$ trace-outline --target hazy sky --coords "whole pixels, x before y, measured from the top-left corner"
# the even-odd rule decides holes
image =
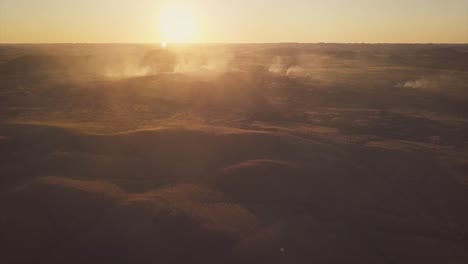
[[[199,42],[433,42],[468,43],[468,0],[272,0],[181,0],[177,2],[192,13],[197,25],[192,41]],[[157,42],[165,41],[161,35],[160,18],[161,11],[170,1],[146,0],[0,0],[0,42]]]

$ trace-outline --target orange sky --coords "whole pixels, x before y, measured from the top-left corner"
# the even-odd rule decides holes
[[[139,42],[152,43],[178,41],[187,42],[347,42],[436,43],[468,43],[468,0],[322,0],[299,0],[291,1],[269,0],[238,0],[234,1],[212,0],[178,0],[179,11],[164,14],[167,7],[173,5],[172,1],[142,0],[134,1],[128,0],[0,0],[0,43],[54,43],[59,42],[108,43],[113,42],[132,43]],[[161,22],[161,16],[170,17]]]

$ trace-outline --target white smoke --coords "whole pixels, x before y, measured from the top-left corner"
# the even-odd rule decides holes
[[[423,90],[434,91],[442,91],[446,89],[455,88],[459,87],[463,85],[463,81],[459,75],[452,73],[445,73],[443,74],[439,74],[430,76],[426,76],[416,80],[407,81],[407,82],[398,85],[396,86],[400,87]]]
[[[429,78],[423,78],[421,79],[420,79],[412,81],[408,81],[401,85],[399,86],[402,87],[416,89],[423,89],[438,90],[439,88],[439,84],[438,82],[434,82],[434,80],[430,80]]]
[[[142,54],[125,54],[113,57],[99,58],[95,64],[99,71],[100,75],[109,78],[127,78],[172,73],[209,76],[215,76],[229,71],[235,56],[231,50],[218,48],[211,49],[205,48],[189,47],[191,48],[155,49]]]
[[[111,67],[104,69],[104,76],[108,78],[127,78],[145,76],[151,74],[152,72],[151,68],[146,66],[130,65],[126,64],[128,65],[123,65],[120,67]]]
[[[299,66],[296,58],[287,57],[287,58],[279,56],[275,56],[272,61],[269,67],[269,72],[275,74],[281,75],[298,77],[299,76],[303,76],[307,75],[307,73],[305,69],[300,65]]]
[[[305,69],[303,67],[299,66],[292,66],[294,67],[289,67],[286,72],[286,75],[291,76],[303,76],[307,75],[307,73]]]
[[[457,72],[448,72],[446,73],[442,73],[430,76],[427,76],[414,80],[407,81],[403,83],[396,85],[396,87],[402,88],[415,89],[430,92],[435,92],[445,94],[452,97],[463,98],[468,98],[468,76]]]
[[[205,75],[215,75],[224,73],[230,70],[232,62],[234,58],[234,54],[228,50],[218,50],[214,49],[214,50],[185,51],[177,52],[177,63],[174,69],[174,73],[194,74],[196,75],[200,74]]]
[[[284,74],[286,71],[284,64],[283,66],[282,58],[278,56],[277,56],[275,57],[274,57],[271,64],[269,68],[269,72],[271,73],[278,74]]]

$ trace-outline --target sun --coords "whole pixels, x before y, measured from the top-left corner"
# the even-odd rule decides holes
[[[189,43],[194,41],[197,33],[197,21],[193,11],[186,6],[181,5],[177,4],[170,4],[163,9],[160,15],[160,29],[163,43],[165,45],[169,43]]]

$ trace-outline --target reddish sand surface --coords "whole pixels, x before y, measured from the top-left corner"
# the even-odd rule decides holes
[[[0,263],[385,263],[468,263],[468,45],[366,45],[312,44],[203,45],[161,48],[156,45],[0,45]]]

